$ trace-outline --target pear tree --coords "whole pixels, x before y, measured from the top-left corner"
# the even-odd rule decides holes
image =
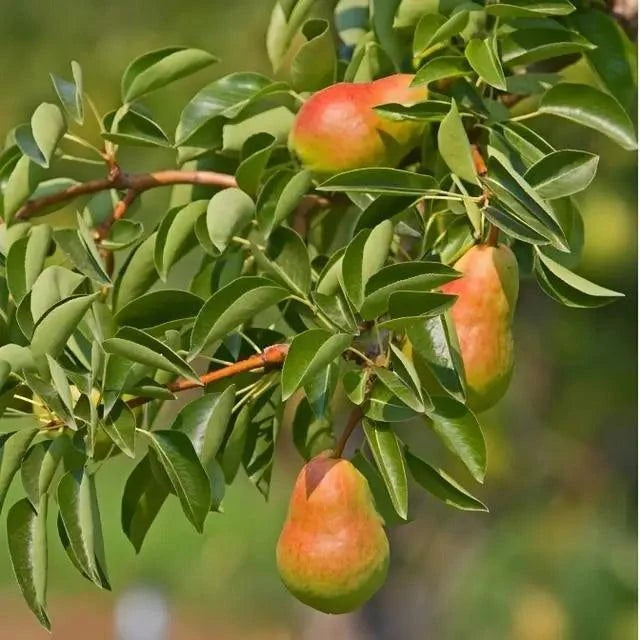
[[[51,627],[46,603],[48,550],[60,544],[80,574],[100,588],[110,589],[101,519],[121,518],[123,533],[138,553],[163,504],[175,499],[197,533],[209,517],[224,527],[220,506],[227,486],[243,473],[267,499],[278,440],[292,437],[302,465],[277,550],[278,569],[288,589],[303,602],[325,611],[339,613],[361,606],[385,581],[390,548],[384,529],[408,521],[410,491],[425,490],[454,508],[477,512],[488,508],[463,485],[483,482],[489,470],[480,414],[507,393],[517,347],[511,333],[521,276],[535,279],[543,293],[565,306],[590,309],[616,301],[621,295],[575,274],[583,242],[583,223],[576,195],[590,187],[600,159],[586,150],[560,148],[536,127],[542,118],[560,128],[568,121],[607,137],[628,153],[637,148],[632,115],[636,98],[635,47],[615,3],[584,0],[339,0],[277,0],[265,35],[272,76],[240,71],[216,78],[214,53],[178,45],[142,53],[123,72],[117,108],[108,112],[91,98],[92,72],[75,62],[43,84],[43,102],[8,134],[0,155],[0,410],[10,429],[0,435],[0,509],[4,508],[10,558],[25,601],[43,627]],[[147,95],[179,90],[179,79],[197,72],[203,87],[185,101],[175,131],[165,132],[147,105]],[[119,513],[108,512],[97,498],[100,470],[115,458],[131,460]],[[174,153],[170,167],[130,172],[126,154],[131,147]],[[431,432],[449,454],[448,472],[438,467],[402,427]],[[577,83],[566,73],[577,62],[590,67],[592,83]],[[166,195],[163,211],[148,205],[147,191]],[[11,482],[22,487],[16,503],[4,505]],[[176,402],[187,389],[195,392],[186,404]],[[293,420],[283,422],[284,405],[291,405]],[[57,521],[57,535],[48,536],[50,519]]]

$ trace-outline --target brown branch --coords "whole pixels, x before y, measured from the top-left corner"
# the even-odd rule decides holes
[[[222,379],[261,368],[281,366],[284,362],[290,346],[283,343],[266,347],[263,351],[248,358],[200,376],[198,382],[190,379],[180,379],[168,384],[165,388],[173,392],[180,392],[201,387]],[[131,409],[145,404],[153,400],[153,398],[145,397],[135,397],[126,403]],[[52,420],[42,428],[47,429],[54,429],[63,425],[61,420]]]
[[[334,450],[334,457],[341,457],[348,440],[358,424],[360,423],[363,416],[361,408],[357,407],[352,412],[338,441]]]
[[[211,186],[228,187],[237,186],[235,178],[231,175],[210,171],[163,170],[155,172],[132,174],[123,173],[118,171],[112,171],[108,177],[89,181],[73,185],[59,192],[40,198],[29,200],[16,212],[16,219],[25,219],[42,209],[51,205],[64,203],[84,195],[88,195],[111,189],[135,191],[136,195],[153,188],[181,184],[195,184]]]

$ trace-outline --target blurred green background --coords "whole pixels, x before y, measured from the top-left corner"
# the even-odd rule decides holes
[[[201,537],[188,526],[175,501],[165,506],[137,558],[121,531],[119,499],[130,465],[113,462],[100,474],[99,487],[113,593],[100,593],[77,574],[52,537],[50,608],[55,639],[97,638],[198,640],[206,638],[320,639],[559,640],[566,638],[628,640],[636,637],[636,531],[637,251],[636,158],[597,136],[563,123],[542,121],[536,123],[556,146],[584,148],[601,154],[599,177],[581,198],[585,220],[585,251],[578,272],[627,295],[623,302],[595,311],[568,310],[549,300],[532,281],[524,281],[516,320],[517,364],[513,387],[498,409],[482,416],[490,455],[487,485],[476,492],[490,506],[491,514],[461,514],[420,493],[413,496],[414,522],[391,532],[393,561],[389,582],[374,600],[356,615],[332,617],[316,613],[294,602],[281,585],[275,569],[274,548],[293,477],[301,463],[285,434],[280,441],[270,504],[266,504],[251,485],[240,479],[225,498],[225,513],[211,516]],[[184,103],[204,83],[233,70],[269,71],[263,40],[272,0],[235,0],[231,2],[82,1],[3,0],[0,24],[0,56],[3,80],[0,95],[0,136],[28,118],[38,103],[55,98],[47,76],[50,71],[67,77],[70,59],[77,59],[84,68],[86,88],[103,113],[117,106],[120,75],[129,60],[150,49],[175,44],[203,47],[223,58],[221,63],[154,96],[149,105],[170,132]],[[4,527],[0,533],[0,640],[45,638],[21,600],[9,564]],[[168,167],[172,157],[155,152],[132,155],[131,163]],[[167,193],[143,201],[162,214]],[[588,72],[580,67],[570,73],[583,78]],[[133,635],[122,626],[133,624]]]

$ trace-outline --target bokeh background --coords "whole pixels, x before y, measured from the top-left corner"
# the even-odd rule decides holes
[[[613,306],[591,311],[565,309],[546,297],[532,280],[523,282],[516,323],[517,365],[512,389],[498,408],[482,417],[490,456],[487,484],[476,492],[490,507],[491,514],[461,514],[422,494],[413,495],[414,521],[391,532],[393,560],[389,581],[376,598],[357,615],[329,617],[301,606],[286,593],[277,576],[273,551],[293,478],[301,462],[284,433],[278,451],[271,499],[267,505],[247,481],[240,479],[225,497],[225,513],[209,517],[203,537],[195,534],[181,515],[176,501],[166,505],[151,530],[140,556],[136,556],[119,528],[119,497],[130,466],[120,462],[107,465],[98,480],[113,593],[101,593],[77,574],[52,536],[50,602],[55,640],[117,638],[121,640],[284,639],[529,640],[629,640],[636,637],[636,536],[637,248],[636,157],[569,123],[534,121],[556,146],[584,148],[602,154],[598,177],[581,199],[585,221],[585,252],[577,271],[603,285],[625,292],[627,298]],[[199,46],[219,55],[223,62],[154,96],[149,107],[171,131],[182,106],[201,85],[235,69],[269,72],[263,42],[272,0],[158,2],[154,0],[19,0],[0,0],[0,136],[27,118],[41,101],[54,99],[47,73],[67,76],[71,58],[83,65],[86,88],[103,113],[117,105],[120,76],[128,61],[148,50],[172,44]],[[45,638],[21,600],[10,567],[3,524],[0,534],[0,640]],[[155,152],[132,155],[131,165],[169,166],[171,156]],[[162,214],[167,193],[144,197],[145,209]],[[589,71],[582,66],[571,70],[572,77],[586,79]]]

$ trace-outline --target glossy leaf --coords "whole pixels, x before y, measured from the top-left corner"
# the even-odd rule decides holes
[[[203,300],[196,295],[180,289],[163,289],[150,292],[137,298],[121,308],[114,316],[115,321],[121,326],[127,326],[142,329],[148,329],[161,326],[163,329],[183,327],[197,315],[203,304]]]
[[[78,62],[72,60],[71,67],[73,82],[68,81],[54,74],[50,74],[51,79],[55,90],[62,105],[68,115],[75,120],[78,124],[82,125],[84,120],[83,89],[83,81],[82,70]]]
[[[25,125],[16,129],[16,142],[24,154],[29,157],[32,161],[45,168],[49,167],[52,156],[59,142],[66,130],[66,125],[61,111],[58,106],[50,103],[43,103],[37,107],[32,116],[30,126]]]
[[[316,188],[321,191],[345,191],[358,193],[362,192],[376,194],[419,195],[426,194],[437,186],[433,177],[410,172],[398,169],[382,168],[367,168],[353,170],[338,174],[322,183]]]
[[[42,166],[32,161],[29,157],[25,155],[20,158],[15,165],[8,178],[4,187],[3,201],[4,217],[7,222],[11,222],[15,214],[18,210],[35,190],[42,178],[44,170]]]
[[[426,409],[421,399],[412,388],[409,387],[396,373],[381,367],[377,367],[373,369],[376,376],[389,391],[414,411],[420,414]]]
[[[287,400],[293,393],[327,365],[338,357],[349,345],[352,338],[347,334],[335,334],[323,329],[312,329],[296,335],[291,344],[282,371],[282,394],[283,400]]]
[[[599,160],[599,156],[583,151],[564,150],[551,153],[540,160],[528,170],[524,177],[543,199],[555,199],[575,194],[587,188],[595,176]]]
[[[400,517],[406,520],[408,513],[408,489],[404,458],[398,439],[388,425],[381,425],[363,418],[363,426],[367,441],[390,496],[392,504]]]
[[[304,297],[308,294],[311,283],[311,270],[307,248],[303,240],[294,230],[284,226],[276,229],[269,237],[267,245],[263,251],[252,245],[251,250],[259,267],[275,280],[281,283],[297,295]]]
[[[64,530],[68,539],[71,552],[83,574],[98,586],[102,588],[110,589],[104,558],[104,551],[101,524],[94,477],[82,469],[76,472],[69,472],[62,477],[57,489],[57,499]]]
[[[276,140],[274,136],[268,133],[258,133],[248,139],[243,146],[242,154],[243,158],[236,171],[236,180],[239,187],[244,191],[250,195],[255,195],[258,191],[262,177],[276,145]]]
[[[191,335],[191,351],[192,355],[197,353],[213,342],[223,337],[258,313],[283,300],[290,294],[287,290],[272,281],[261,277],[247,276],[238,278],[226,286],[218,290],[205,303],[197,317]]]
[[[73,296],[62,301],[46,312],[35,326],[31,342],[31,349],[35,355],[42,355],[46,353],[55,356],[62,350],[84,316],[95,300],[99,297],[100,292],[94,294]]]
[[[55,242],[62,252],[79,272],[89,277],[100,284],[111,284],[110,279],[103,266],[100,260],[96,260],[84,241],[80,233],[75,229],[58,229],[53,232]]]
[[[568,0],[542,0],[538,1],[522,0],[509,0],[508,2],[492,5],[488,5],[485,9],[487,14],[503,18],[521,18],[551,16],[562,16],[567,15],[575,11],[574,5]]]
[[[543,29],[533,28],[531,29],[520,29],[511,33],[501,41],[502,47],[502,61],[508,65],[529,65],[536,62],[556,57],[582,53],[593,49],[594,45],[580,35],[568,30],[560,29]]]
[[[132,410],[123,402],[119,400],[115,403],[102,423],[102,427],[114,444],[126,455],[132,458],[135,458],[135,443],[136,419]]]
[[[379,327],[396,331],[404,329],[413,325],[423,323],[427,318],[441,314],[455,303],[456,297],[437,292],[407,290],[392,293],[389,298],[389,311],[390,319],[379,322]]]
[[[460,117],[455,100],[453,100],[449,112],[442,121],[438,131],[438,150],[450,170],[464,180],[473,183],[477,182],[477,175],[471,152],[470,143]]]
[[[124,102],[131,102],[148,93],[195,72],[217,61],[215,57],[203,50],[180,47],[168,47],[144,54],[132,61],[123,74],[121,86],[122,98]]]
[[[413,41],[413,50],[414,56],[424,56],[426,51],[435,45],[445,42],[462,31],[465,27],[469,19],[469,11],[464,9],[454,12],[448,19],[437,13],[427,13],[422,16],[415,29]]]
[[[506,84],[504,72],[489,39],[482,40],[475,38],[469,41],[465,50],[465,56],[471,66],[481,79],[490,85],[500,90],[506,90]]]
[[[307,399],[303,397],[297,406],[292,425],[292,432],[293,440],[297,450],[305,460],[309,460],[323,451],[331,449],[335,446],[335,439],[332,427],[332,421],[328,418],[323,416],[319,417],[312,409]]]
[[[121,270],[116,284],[114,310],[121,308],[131,301],[148,292],[152,284],[157,281],[158,277],[154,262],[154,253],[156,234],[154,233],[142,242],[131,254]]]
[[[420,414],[412,409],[399,398],[385,385],[381,381],[376,381],[372,386],[366,402],[364,405],[364,415],[374,421],[394,423],[395,422],[402,422],[416,418]]]
[[[71,444],[71,440],[66,436],[58,436],[54,439],[42,441],[37,443],[30,447],[21,464],[21,477],[23,486],[27,495],[33,506],[37,508],[42,496],[49,492],[56,472],[64,456]]]
[[[7,284],[16,304],[20,302],[26,293],[30,290],[43,269],[51,244],[51,228],[46,223],[32,227],[27,237],[21,238],[12,244],[8,252],[6,266]]]
[[[117,251],[128,247],[137,242],[143,234],[143,225],[137,221],[125,219],[121,219],[115,221],[111,226],[109,233],[101,242],[102,247],[110,251]]]
[[[28,605],[43,627],[50,631],[51,626],[46,610],[47,572],[48,568],[47,553],[47,530],[46,526],[47,510],[47,498],[42,499],[36,510],[27,499],[23,498],[13,505],[7,515],[7,534],[9,553],[14,573],[24,598]]]
[[[211,241],[218,251],[223,252],[233,236],[241,232],[253,218],[255,210],[255,206],[251,197],[241,190],[236,188],[228,188],[219,192],[212,197],[207,207],[206,220],[208,232]]]
[[[435,468],[409,452],[405,449],[405,457],[410,473],[419,485],[444,502],[449,505],[465,511],[488,511],[487,507],[463,488],[442,470]]]
[[[30,444],[37,433],[37,429],[25,429],[11,433],[7,433],[0,435],[0,512],[13,478],[20,466]]]
[[[460,77],[471,74],[471,69],[465,58],[461,56],[441,56],[428,61],[417,71],[412,83],[413,87],[422,84],[427,85],[442,79]]]
[[[486,470],[486,446],[480,426],[476,418],[465,405],[450,397],[440,396],[432,396],[434,407],[429,413],[433,429],[443,442],[466,466],[476,481],[483,483]]]
[[[337,61],[332,33],[326,20],[313,19],[306,22],[300,31],[306,40],[297,51],[291,63],[291,78],[293,87],[297,91],[317,91],[331,84],[335,81],[337,66]]]
[[[179,375],[196,382],[200,382],[198,376],[188,364],[174,351],[166,344],[139,329],[131,327],[123,327],[117,333],[115,337],[109,338],[103,342],[102,347],[106,353],[119,355],[132,361]]]
[[[149,442],[150,446],[167,476],[180,502],[187,519],[193,524],[197,531],[202,532],[205,520],[211,504],[211,494],[209,480],[187,435],[176,430],[163,430],[151,432],[141,430],[140,432]]]
[[[568,83],[561,83],[551,88],[544,94],[538,110],[543,113],[568,119],[584,126],[597,130],[610,138],[624,149],[633,150],[637,148],[636,133],[633,124],[624,109],[614,97],[587,85]]]
[[[348,398],[356,405],[360,405],[364,402],[370,378],[370,370],[358,367],[349,370],[344,374],[342,382],[344,390]]]

